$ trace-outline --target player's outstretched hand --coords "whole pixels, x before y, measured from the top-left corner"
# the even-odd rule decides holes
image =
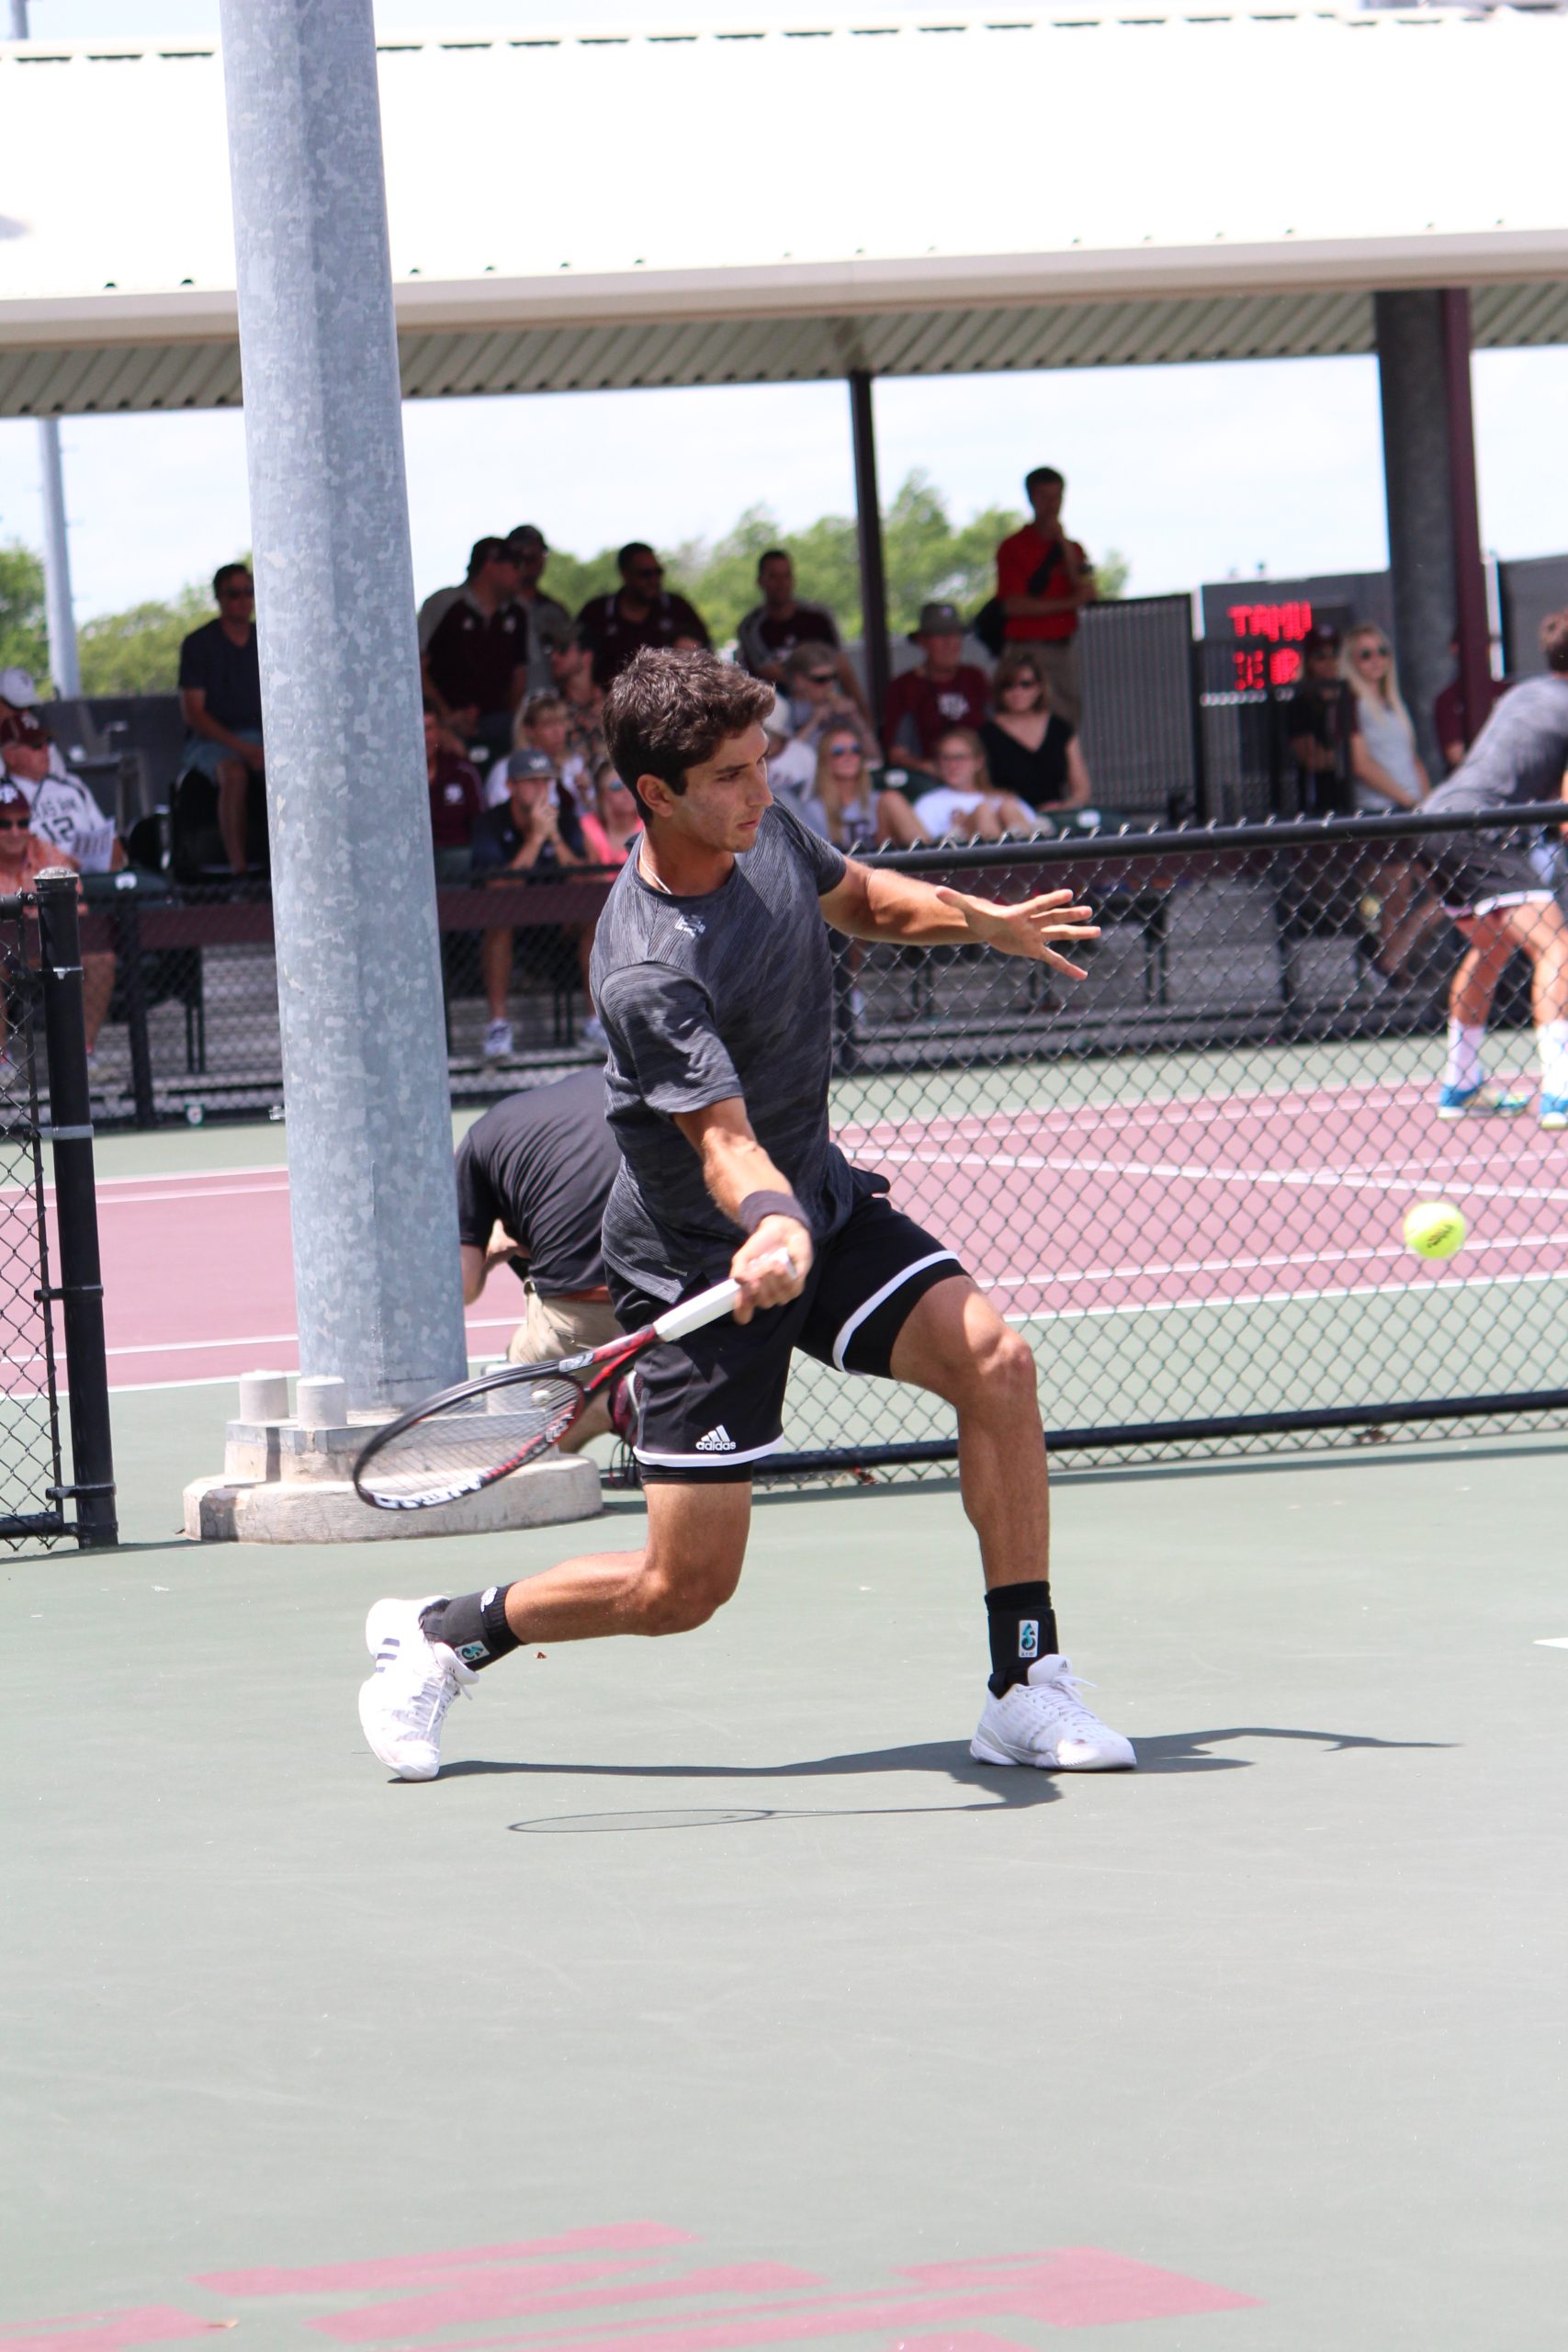
[[[1051,891],[1013,905],[1000,905],[942,886],[935,893],[942,902],[961,913],[971,938],[1003,953],[1042,961],[1078,980],[1088,977],[1085,969],[1056,952],[1046,943],[1058,939],[1068,943],[1089,942],[1100,936],[1089,906],[1074,903],[1074,893],[1068,889]]]
[[[730,1270],[732,1278],[741,1284],[742,1295],[733,1310],[735,1322],[747,1324],[757,1308],[782,1305],[800,1295],[812,1262],[812,1242],[808,1230],[791,1217],[767,1216],[736,1253]]]

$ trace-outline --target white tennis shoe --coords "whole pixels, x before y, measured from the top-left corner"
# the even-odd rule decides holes
[[[410,1781],[434,1779],[440,1769],[440,1741],[445,1716],[453,1700],[479,1678],[446,1643],[432,1644],[419,1624],[422,1612],[447,1596],[429,1596],[416,1601],[385,1598],[372,1606],[366,1621],[366,1642],[376,1665],[359,1692],[359,1714],[365,1736],[376,1758],[400,1777]]]
[[[1027,1683],[1012,1685],[998,1698],[990,1691],[969,1752],[978,1761],[992,1765],[1022,1765],[1043,1770],[1100,1770],[1135,1768],[1136,1758],[1132,1743],[1102,1723],[1077,1695],[1084,1686],[1073,1674],[1066,1657],[1047,1654],[1030,1666]]]

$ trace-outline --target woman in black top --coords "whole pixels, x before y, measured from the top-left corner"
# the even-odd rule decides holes
[[[1055,812],[1087,805],[1091,786],[1073,727],[1050,706],[1045,682],[1028,647],[1009,647],[998,662],[991,683],[996,717],[987,720],[980,730],[995,787],[1038,810]]]

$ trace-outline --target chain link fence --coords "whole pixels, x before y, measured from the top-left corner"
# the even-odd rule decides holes
[[[0,1410],[0,1537],[14,1548],[22,1542],[49,1544],[67,1532],[59,1503],[62,1476],[54,1342],[49,1298],[50,1269],[42,1161],[43,1127],[39,1101],[39,992],[28,902],[12,897],[0,901],[0,985],[4,997],[4,1042],[0,1048],[0,1374],[5,1384]]]
[[[1568,1136],[1539,1127],[1528,971],[1521,957],[1505,975],[1495,1005],[1491,1069],[1532,1098],[1516,1117],[1438,1119],[1449,982],[1464,949],[1429,876],[1436,820],[1391,819],[1149,835],[888,860],[1003,900],[1068,883],[1095,906],[1103,932],[1081,985],[978,949],[842,948],[834,1127],[852,1159],[889,1175],[893,1200],[949,1244],[1035,1348],[1043,1419],[1056,1449],[1090,1462],[1438,1431],[1568,1427]],[[948,1469],[956,1454],[951,1410],[914,1390],[827,1374],[797,1361],[784,1444],[767,1475]],[[1470,1223],[1466,1245],[1450,1262],[1420,1261],[1402,1239],[1405,1211],[1428,1198],[1453,1202]],[[1450,818],[1442,831],[1506,842],[1531,857],[1543,889],[1562,882],[1556,831]]]

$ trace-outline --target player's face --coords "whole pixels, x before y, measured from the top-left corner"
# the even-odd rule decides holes
[[[687,771],[686,789],[681,796],[667,795],[669,828],[712,850],[741,853],[753,846],[760,820],[773,799],[766,775],[766,737],[759,724],[725,741],[710,759]]]

